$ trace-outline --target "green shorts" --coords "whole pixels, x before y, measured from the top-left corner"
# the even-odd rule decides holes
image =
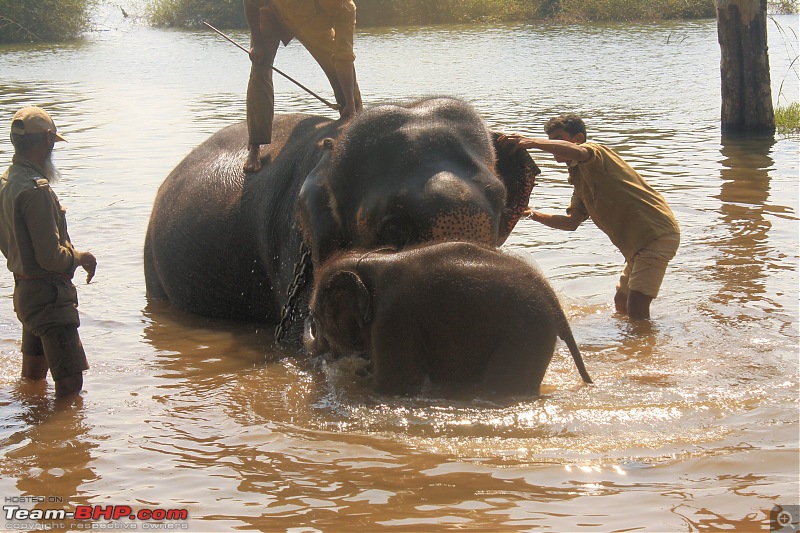
[[[625,264],[617,285],[617,292],[627,295],[632,289],[653,298],[657,297],[669,262],[675,255],[680,243],[680,234],[672,234],[661,237],[650,243],[637,252],[632,261]]]
[[[78,302],[76,289],[69,279],[59,279],[55,280],[16,280],[14,295],[14,309],[23,327],[22,344],[22,354],[29,356],[46,356],[53,380],[80,373],[89,368],[85,353],[77,331],[80,324],[77,308]]]

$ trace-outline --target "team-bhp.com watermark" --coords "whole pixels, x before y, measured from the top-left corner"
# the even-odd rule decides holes
[[[63,497],[18,496],[20,497],[6,497],[3,507],[3,516],[6,530],[28,531],[37,530],[188,530],[188,509],[136,509],[126,505],[77,505],[72,511],[56,507],[64,504]],[[53,508],[47,508],[49,503]]]

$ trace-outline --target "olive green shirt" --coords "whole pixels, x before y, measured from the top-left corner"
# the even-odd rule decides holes
[[[568,211],[579,210],[590,217],[598,228],[604,232],[629,261],[646,245],[662,236],[680,233],[679,224],[663,196],[657,192],[613,150],[596,143],[585,143],[581,145],[592,154],[586,161],[577,163],[569,168],[569,182],[575,187]]]
[[[19,155],[15,155],[9,168],[0,179],[0,250],[7,259],[7,268],[17,275],[34,276],[55,273],[73,275],[76,268],[75,252],[68,235],[65,213],[43,172],[35,163]]]

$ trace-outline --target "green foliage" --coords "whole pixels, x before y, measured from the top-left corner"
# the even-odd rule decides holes
[[[714,0],[438,0],[434,2],[430,0],[357,0],[359,26],[369,26],[415,24],[435,24],[453,22],[541,20],[550,19],[569,21],[602,20],[616,21],[703,18],[715,18]],[[779,0],[789,2],[798,0]]]
[[[555,18],[565,21],[651,21],[675,19],[715,18],[716,14],[714,0],[560,0],[560,9]]]
[[[507,21],[554,19],[568,21],[604,20],[611,21],[711,18],[716,16],[714,0],[435,0],[357,0],[359,26],[380,26],[410,24],[433,24],[450,22]],[[781,0],[787,2],[798,0]]]
[[[357,0],[358,16],[358,24],[362,26],[385,26],[413,24],[466,23],[478,21],[499,21],[524,20],[546,16],[550,5],[557,4],[559,0],[439,0],[435,1],[427,0]]]
[[[91,11],[95,6],[98,0],[0,0],[0,43],[23,42],[58,41],[73,39],[78,37],[90,27],[90,17]]]
[[[768,12],[775,14],[796,14],[800,12],[800,1],[796,0],[770,0],[767,2]]]
[[[800,135],[800,103],[794,102],[785,107],[779,107],[775,109],[775,118],[776,132],[785,135]]]
[[[356,0],[359,26],[393,26],[414,24],[469,23],[553,19],[568,21],[601,20],[658,20],[678,18],[712,18],[716,16],[713,0]],[[204,19],[217,27],[247,27],[241,0],[150,0],[148,7],[148,19],[156,26],[187,27],[198,26]],[[794,2],[798,0],[779,0],[783,2]]]
[[[246,22],[242,0],[151,0],[147,6],[147,12],[150,23],[156,26],[167,27],[192,27],[199,26],[204,20],[219,28],[241,28],[246,27]]]

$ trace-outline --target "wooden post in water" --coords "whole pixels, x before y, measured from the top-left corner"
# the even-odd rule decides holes
[[[732,135],[774,135],[775,123],[771,92],[767,37],[767,0],[715,0],[718,26],[718,39],[721,50],[721,127],[723,136]]]

